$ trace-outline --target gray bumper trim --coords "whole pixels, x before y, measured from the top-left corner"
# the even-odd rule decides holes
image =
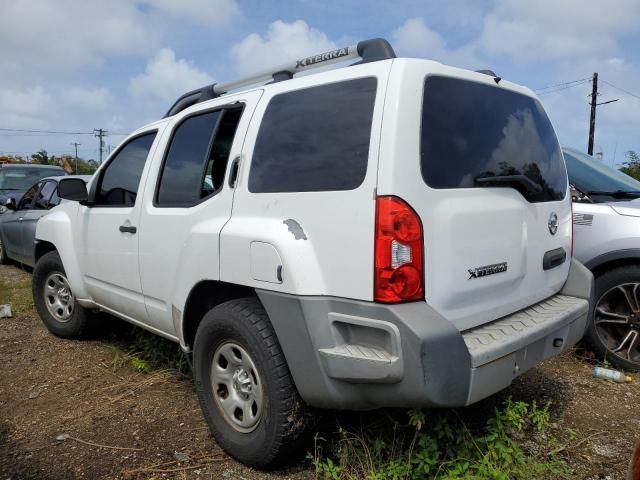
[[[550,298],[519,312],[472,330],[463,333],[463,337],[471,355],[473,367],[477,367],[495,360],[534,342],[554,331],[571,323],[587,313],[589,305],[588,301],[580,298],[561,295],[556,295]]]
[[[569,276],[561,293],[532,307],[471,331],[463,333],[425,302],[390,305],[327,297],[304,297],[263,290],[256,291],[271,320],[298,391],[305,402],[314,407],[362,410],[383,407],[459,407],[478,401],[508,386],[514,378],[543,360],[558,354],[574,345],[584,334],[588,317],[588,300],[591,296],[593,276],[584,266],[572,259]]]

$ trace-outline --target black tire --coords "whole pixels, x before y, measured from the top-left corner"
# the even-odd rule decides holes
[[[630,360],[621,356],[613,351],[615,347],[607,343],[609,335],[601,328],[599,333],[596,324],[597,317],[602,317],[601,312],[596,313],[596,308],[606,299],[610,291],[616,293],[616,287],[631,284],[640,284],[640,265],[628,265],[606,271],[595,278],[594,298],[590,313],[588,326],[585,335],[585,341],[601,361],[606,361],[616,368],[628,371],[640,371],[640,355]],[[606,329],[619,328],[623,337],[627,328],[626,326],[613,326],[604,324]],[[636,328],[640,328],[640,311],[634,320]],[[607,311],[612,310],[607,303]],[[640,304],[640,297],[635,303]]]
[[[55,335],[64,338],[77,338],[82,336],[86,329],[88,322],[87,310],[76,303],[71,295],[72,312],[68,319],[60,320],[53,315],[47,306],[48,298],[45,292],[45,284],[52,274],[60,274],[66,281],[66,274],[58,252],[52,251],[42,256],[38,261],[33,271],[32,286],[32,291],[35,307],[41,319],[49,331]]]
[[[220,446],[230,455],[246,465],[259,468],[272,468],[282,463],[286,454],[290,457],[295,442],[305,430],[304,405],[297,392],[274,330],[264,309],[257,298],[249,297],[229,301],[216,306],[205,315],[198,328],[194,344],[194,379],[201,407],[212,434]],[[214,397],[220,395],[220,387],[213,388],[212,379],[214,355],[231,342],[245,350],[255,367],[262,386],[263,398],[261,414],[257,424],[252,431],[244,433],[237,430],[227,418]]]
[[[0,237],[0,265],[7,265],[9,260],[6,254],[4,244],[3,244],[1,236]]]

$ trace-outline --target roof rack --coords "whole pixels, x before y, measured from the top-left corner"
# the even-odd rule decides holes
[[[195,104],[218,97],[232,90],[258,84],[272,83],[291,79],[297,73],[352,59],[360,58],[361,60],[353,64],[361,64],[395,58],[395,53],[389,42],[381,38],[361,41],[354,45],[307,57],[266,70],[245,78],[221,84],[212,84],[183,94],[171,107],[166,114],[165,118],[174,115]]]

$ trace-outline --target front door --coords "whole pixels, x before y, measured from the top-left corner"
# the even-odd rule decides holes
[[[89,206],[81,206],[79,223],[83,240],[81,244],[85,250],[81,254],[87,290],[96,303],[129,319],[146,322],[147,316],[141,289],[138,260],[138,237],[137,233],[140,209],[140,199],[137,194],[145,180],[147,160],[152,154],[155,140],[158,132],[154,130],[140,134],[128,141],[112,155],[92,186],[91,198],[92,202]]]

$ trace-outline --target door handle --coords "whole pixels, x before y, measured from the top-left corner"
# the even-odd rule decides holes
[[[239,163],[241,158],[240,156],[236,156],[232,161],[230,170],[229,179],[228,183],[230,188],[235,188],[238,176],[239,170]]]
[[[119,228],[119,231],[123,233],[129,233],[133,234],[137,233],[137,228],[134,226],[121,225]]]

